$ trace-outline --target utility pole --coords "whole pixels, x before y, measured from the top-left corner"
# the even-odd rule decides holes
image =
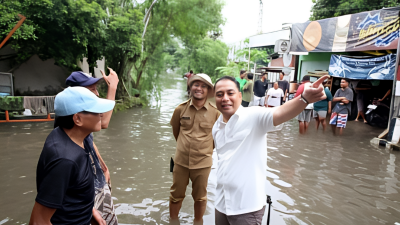
[[[261,34],[262,32],[262,26],[263,10],[263,4],[262,0],[259,0],[260,4],[259,14],[258,27],[257,34]]]

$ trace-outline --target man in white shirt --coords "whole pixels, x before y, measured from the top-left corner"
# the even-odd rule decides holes
[[[212,133],[218,157],[218,165],[215,209],[215,221],[217,225],[247,225],[261,224],[266,204],[266,196],[265,192],[266,182],[266,162],[267,158],[266,133],[271,131],[278,130],[277,126],[293,118],[297,115],[310,103],[318,101],[326,98],[323,88],[321,83],[330,76],[325,76],[321,78],[313,84],[307,84],[302,95],[281,106],[273,108],[251,107],[245,108],[241,106],[242,97],[240,91],[239,83],[232,77],[226,76],[219,79],[215,84],[215,97],[218,110],[222,113],[216,122],[213,127]]]
[[[275,82],[273,88],[270,88],[267,92],[267,94],[265,104],[266,107],[274,107],[279,106],[281,105],[281,101],[284,96],[284,93],[282,89],[278,87],[278,82]]]

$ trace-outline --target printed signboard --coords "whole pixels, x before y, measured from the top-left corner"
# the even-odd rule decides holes
[[[291,52],[343,52],[358,51],[377,50],[396,49],[399,36],[399,7],[394,7],[380,10],[370,11],[349,15],[315,21],[309,21],[305,23],[297,24],[292,24],[292,29]]]
[[[329,67],[329,75],[337,77],[340,77],[352,79],[373,80],[392,80],[394,79],[396,59],[396,54],[390,54],[385,56],[366,58],[359,58],[349,57],[341,55],[332,54]]]

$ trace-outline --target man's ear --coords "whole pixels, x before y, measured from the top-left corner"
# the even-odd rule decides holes
[[[79,113],[77,113],[73,115],[73,120],[76,126],[81,126],[83,125],[82,118]]]

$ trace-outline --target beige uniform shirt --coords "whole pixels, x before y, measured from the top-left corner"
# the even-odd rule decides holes
[[[177,141],[176,153],[174,158],[174,162],[179,165],[191,169],[198,169],[212,166],[212,156],[214,145],[212,134],[212,128],[220,114],[216,107],[207,100],[205,104],[202,108],[198,109],[193,105],[191,99],[182,103],[176,108],[171,119],[170,124],[172,125],[174,137]]]

